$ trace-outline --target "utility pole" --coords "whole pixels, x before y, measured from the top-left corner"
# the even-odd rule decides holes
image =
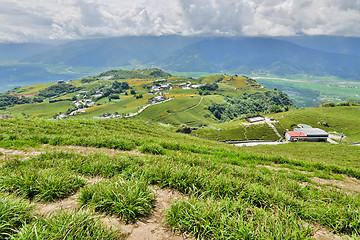
[[[342,139],[344,136],[344,132],[341,133],[341,139],[340,137],[339,144],[340,144]]]

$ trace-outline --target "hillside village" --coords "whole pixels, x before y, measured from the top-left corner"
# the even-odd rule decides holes
[[[142,70],[113,70],[97,75],[69,81],[63,81],[14,89],[3,96],[10,98],[15,105],[8,105],[3,113],[23,117],[37,117],[63,119],[68,118],[91,118],[95,119],[132,118],[152,122],[160,122],[177,126],[187,126],[191,128],[210,127],[206,131],[201,128],[193,135],[221,141],[240,140],[302,141],[311,139],[312,133],[307,129],[300,131],[293,126],[282,126],[282,120],[272,121],[273,117],[255,121],[254,126],[243,124],[239,125],[239,133],[234,135],[237,131],[228,132],[227,127],[219,127],[214,129],[224,129],[220,132],[214,130],[211,126],[225,124],[235,120],[240,121],[264,114],[285,112],[296,108],[287,95],[277,90],[268,90],[249,77],[234,75],[216,75],[199,78],[173,76],[159,69],[144,69]],[[246,134],[247,129],[252,129],[256,127],[262,129],[261,135],[251,137]],[[319,132],[325,130],[329,127],[321,125]],[[297,121],[291,124],[302,124]],[[316,131],[315,127],[312,131]]]

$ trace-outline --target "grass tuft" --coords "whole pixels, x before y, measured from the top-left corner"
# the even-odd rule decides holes
[[[118,179],[114,179],[107,181],[102,181],[96,184],[86,187],[81,191],[80,200],[81,204],[92,208],[97,211],[115,215],[123,219],[127,223],[136,221],[140,217],[147,216],[151,211],[154,206],[154,201],[155,197],[144,181],[129,181]]]
[[[166,152],[164,148],[160,145],[156,143],[145,143],[140,147],[140,151],[143,153],[148,153],[156,155],[162,155],[166,154]]]
[[[77,212],[62,212],[56,213],[46,218],[39,219],[24,227],[17,232],[13,237],[13,239],[25,240],[42,239],[62,240],[65,239],[80,240],[87,239],[110,240],[121,239],[115,231],[108,230],[106,227],[102,226],[101,222],[98,217],[93,216],[89,211],[81,210]]]
[[[38,170],[31,169],[24,168],[26,169],[19,169],[18,171],[10,172],[6,175],[0,176],[0,188],[5,191],[12,192],[20,196],[23,196],[32,200],[48,202],[54,201],[58,199],[64,198],[70,195],[75,193],[79,188],[85,185],[85,180],[81,179],[82,178],[72,176],[71,173],[65,171],[61,172],[54,169]]]
[[[17,199],[10,196],[0,195],[0,238],[3,239],[8,238],[20,228],[24,225],[32,221],[33,219],[32,213],[33,209],[33,206],[29,204],[26,200],[22,199]]]
[[[310,237],[311,229],[304,226],[299,217],[294,213],[286,209],[269,210],[258,208],[244,202],[239,202],[234,199],[224,199],[217,201],[210,199],[205,201],[193,198],[189,200],[183,199],[172,204],[166,215],[166,220],[173,230],[189,233],[198,238],[211,239],[306,239]]]

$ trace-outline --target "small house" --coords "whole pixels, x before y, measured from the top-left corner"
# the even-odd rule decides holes
[[[246,120],[251,123],[262,121],[263,121],[266,119],[262,116],[257,116],[253,117],[247,117]]]

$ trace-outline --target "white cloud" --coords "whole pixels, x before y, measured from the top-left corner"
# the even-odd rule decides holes
[[[360,0],[205,0],[128,0],[124,1],[112,0],[36,0],[32,1],[22,0],[0,0],[1,7],[0,12],[0,42],[9,41],[31,41],[49,39],[72,39],[96,37],[135,35],[164,35],[171,34],[194,35],[228,35],[232,36],[251,35],[268,35],[272,36],[285,35],[305,34],[316,35],[320,34],[331,35],[360,36]]]

